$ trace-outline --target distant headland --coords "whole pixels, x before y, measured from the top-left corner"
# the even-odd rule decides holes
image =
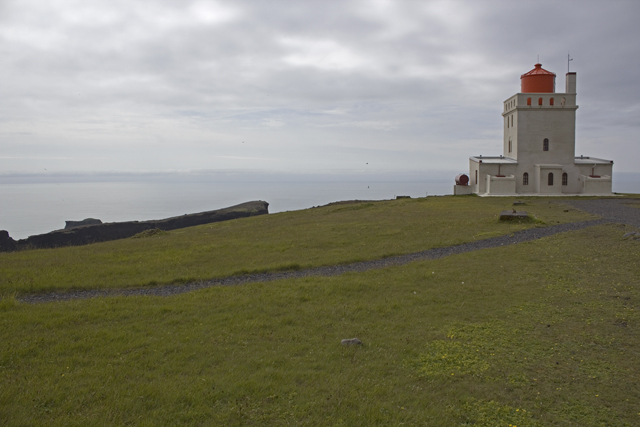
[[[43,234],[30,236],[26,239],[16,240],[10,237],[8,232],[0,229],[0,252],[20,250],[82,245],[132,237],[139,233],[155,229],[165,231],[252,216],[268,214],[269,203],[262,201],[251,201],[226,208],[157,220],[102,223],[100,220],[91,218],[81,221],[66,221],[66,228]]]

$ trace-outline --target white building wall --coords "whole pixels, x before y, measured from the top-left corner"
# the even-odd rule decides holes
[[[536,182],[537,192],[541,194],[562,194],[562,165],[537,165],[536,168],[537,181]],[[553,180],[552,185],[549,185],[549,174],[553,174]]]
[[[473,188],[473,192],[477,194],[484,194],[488,193],[495,194],[494,191],[500,191],[496,194],[515,194],[515,178],[514,174],[516,165],[514,164],[483,163],[470,160],[471,170],[472,175],[470,178],[472,184],[475,184],[475,171],[477,171],[478,181],[477,185]],[[495,183],[490,180],[498,175],[502,175],[505,177],[497,177],[499,181],[509,181],[504,184],[501,182]],[[508,190],[503,190],[508,187]],[[511,178],[505,179],[503,179],[509,177]]]
[[[531,193],[554,193],[563,191],[555,188],[550,189],[541,184],[546,177],[540,176],[540,172],[536,165],[545,164],[559,164],[566,168],[566,172],[571,178],[563,190],[576,192],[580,191],[579,173],[575,169],[574,163],[575,149],[575,119],[576,115],[575,94],[555,93],[521,93],[514,95],[515,105],[514,117],[516,124],[509,128],[508,136],[504,139],[512,138],[512,148],[516,152],[511,156],[519,161],[516,173],[516,192],[524,194]],[[529,185],[524,185],[524,172],[529,174]],[[544,151],[544,139],[548,139],[548,151]]]
[[[558,163],[563,164],[573,164],[575,156],[575,109],[558,110],[549,108],[545,109],[518,110],[518,126],[516,135],[517,145],[517,160],[525,166],[536,164]],[[543,151],[544,139],[548,139],[549,151]]]
[[[470,173],[469,177],[470,181],[469,185],[472,187],[472,192],[477,194],[481,193],[479,178],[479,163],[470,158],[469,163],[469,167]]]
[[[579,167],[573,163],[567,165],[563,165],[562,172],[567,174],[567,185],[562,186],[562,192],[570,194],[577,194],[582,193],[583,183],[581,178],[582,174]]]
[[[517,159],[517,137],[516,139],[518,125],[517,112],[517,95],[515,95],[504,102],[503,125],[503,156],[515,159]],[[509,143],[511,140],[511,146]]]

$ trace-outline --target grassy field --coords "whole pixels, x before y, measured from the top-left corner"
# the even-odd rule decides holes
[[[631,426],[640,425],[640,329],[640,241],[621,238],[630,227],[607,225],[556,235],[542,240],[361,273],[214,288],[172,297],[116,297],[40,305],[21,304],[11,297],[0,301],[0,425],[251,425],[319,425],[540,426]],[[340,346],[340,339],[358,337],[365,344],[355,347]],[[493,204],[495,199],[463,198],[463,203]],[[322,209],[308,211],[310,221],[319,221]],[[575,213],[557,209],[555,222]],[[303,222],[304,211],[282,215]],[[243,228],[251,226],[240,221],[228,224]],[[539,208],[551,211],[540,198]],[[352,211],[355,219],[366,208]],[[400,211],[413,204],[397,205]],[[325,208],[329,218],[334,207]],[[388,225],[380,225],[380,236]]]
[[[35,250],[12,253],[0,253],[0,294],[76,289],[114,288],[185,282],[256,272],[284,270],[336,264],[379,258],[457,244],[510,233],[525,228],[589,219],[589,215],[563,205],[560,199],[529,198],[524,208],[538,220],[524,223],[500,223],[497,218],[501,210],[512,208],[513,198],[443,197],[426,198],[339,205],[230,221],[178,230],[144,238],[133,238],[78,247]]]

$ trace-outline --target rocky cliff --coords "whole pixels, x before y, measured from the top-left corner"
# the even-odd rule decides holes
[[[146,230],[157,229],[167,231],[182,228],[251,216],[268,214],[268,203],[263,201],[252,201],[230,207],[212,211],[191,214],[159,220],[105,223],[77,226],[44,234],[31,236],[26,239],[14,241],[5,230],[0,230],[0,251],[9,251],[25,249],[50,248],[65,246],[82,245],[131,237]]]

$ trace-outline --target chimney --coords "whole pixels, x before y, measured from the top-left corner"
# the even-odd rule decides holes
[[[565,92],[568,94],[576,94],[576,73],[574,72],[568,72],[566,75],[566,88]]]

